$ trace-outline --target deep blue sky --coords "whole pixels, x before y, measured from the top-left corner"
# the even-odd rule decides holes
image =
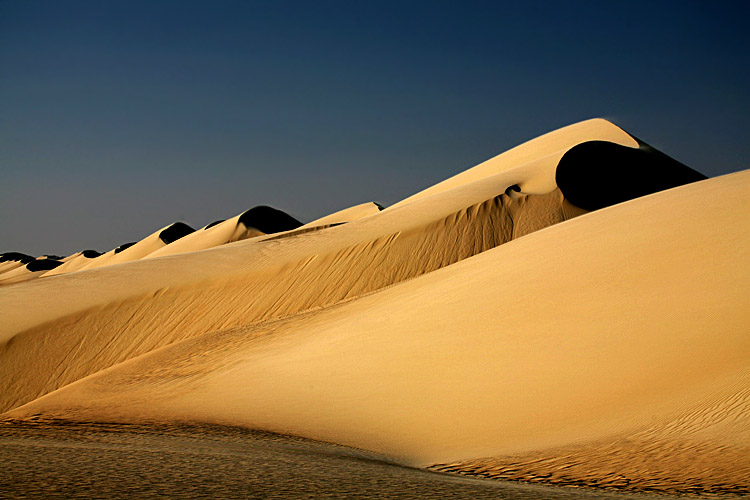
[[[138,239],[177,219],[197,227],[259,204],[272,204],[305,221],[369,199],[389,204],[544,132],[588,118],[602,115],[675,158],[710,176],[748,168],[750,120],[750,46],[746,28],[749,11],[744,2],[405,2],[342,2],[158,1],[0,0],[0,251],[65,254],[84,248],[107,250],[123,242]]]

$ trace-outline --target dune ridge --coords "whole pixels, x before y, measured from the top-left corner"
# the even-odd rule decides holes
[[[153,349],[200,333],[292,315],[305,310],[334,304],[443,267],[532,231],[563,220],[562,195],[557,191],[545,196],[519,196],[516,201],[504,194],[434,220],[430,215],[436,213],[427,207],[422,221],[390,216],[398,225],[385,224],[361,230],[360,238],[353,239],[351,228],[330,228],[324,233],[306,235],[298,245],[290,244],[286,256],[273,251],[290,240],[253,241],[233,247],[234,259],[242,259],[244,268],[234,264],[208,279],[190,274],[193,267],[210,268],[212,254],[195,254],[189,259],[171,258],[179,282],[172,285],[154,279],[146,266],[155,260],[131,263],[123,275],[101,269],[99,274],[62,275],[54,285],[69,287],[68,302],[57,317],[51,315],[41,324],[42,315],[20,317],[28,327],[9,336],[7,327],[0,330],[0,341],[13,339],[0,352],[0,411],[22,404],[84,376]],[[85,284],[104,280],[110,281],[120,298],[103,293],[75,300],[74,287],[86,291],[91,287]],[[128,296],[123,293],[137,272],[141,272],[147,293]],[[61,355],[67,360],[63,366],[57,361]],[[165,266],[157,261],[151,268]]]
[[[555,186],[555,170],[563,151],[556,148],[590,140],[616,138],[626,144],[639,144],[616,126],[602,120],[591,120],[544,135],[541,151],[533,140],[497,157],[514,159],[515,163],[490,161],[468,170],[472,181],[452,182],[435,196],[414,195],[407,204],[397,204],[375,215],[347,223],[346,230],[336,227],[285,240],[235,242],[223,250],[214,267],[212,250],[173,255],[146,269],[143,257],[165,247],[158,237],[161,230],[119,253],[110,251],[94,259],[78,273],[56,276],[57,282],[30,280],[26,289],[0,297],[0,310],[8,311],[5,324],[0,326],[0,342],[15,340],[0,351],[0,381],[0,412],[21,404],[84,376],[153,349],[199,333],[288,315],[349,299],[443,267],[539,228],[564,220],[572,212]],[[22,355],[38,346],[40,337],[52,357]],[[46,298],[56,297],[55,287],[65,287],[67,299],[64,306]],[[526,185],[547,186],[545,193],[532,195],[519,192]],[[33,299],[40,309],[34,316],[24,313],[23,304]],[[55,353],[73,356],[63,369],[55,360]],[[118,262],[129,262],[127,273],[111,265]],[[91,349],[77,348],[90,337]],[[520,158],[533,160],[514,168]],[[204,232],[217,231],[228,220]],[[25,359],[21,369],[12,360]],[[76,356],[86,357],[86,362],[75,362]],[[550,143],[557,151],[547,155]],[[42,364],[38,371],[30,368]]]
[[[217,221],[208,225],[201,230],[188,235],[173,243],[157,250],[144,257],[146,259],[202,250],[234,242],[265,235],[295,229],[301,226],[300,222],[282,211],[266,206],[259,206],[248,210],[228,220]]]
[[[385,208],[374,202],[367,202],[344,209],[333,213],[310,222],[300,227],[303,229],[314,227],[329,226],[349,222],[378,213]]]

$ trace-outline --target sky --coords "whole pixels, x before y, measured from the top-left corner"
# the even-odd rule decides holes
[[[0,251],[66,255],[89,247],[101,251],[141,238],[178,219],[196,228],[261,204],[277,207],[305,222],[366,200],[388,205],[545,132],[592,117],[604,117],[676,159],[711,177],[749,168],[750,95],[750,37],[745,27],[750,9],[744,2],[585,2],[419,1],[411,2],[174,0],[81,1],[0,0]]]

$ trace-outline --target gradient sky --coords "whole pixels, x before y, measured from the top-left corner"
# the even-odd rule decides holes
[[[750,50],[745,2],[494,2],[160,1],[0,0],[0,251],[67,254],[87,247],[102,251],[145,236],[177,219],[196,227],[268,203],[305,221],[371,199],[387,205],[551,129],[601,115],[709,177],[749,168]]]

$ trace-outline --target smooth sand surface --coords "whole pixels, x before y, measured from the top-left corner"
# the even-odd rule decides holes
[[[38,279],[0,289],[0,410],[10,417],[129,422],[204,422],[244,426],[334,442],[387,454],[402,463],[467,474],[604,487],[673,492],[750,493],[750,401],[747,390],[750,373],[750,225],[750,171],[685,185],[587,213],[567,202],[555,182],[556,166],[567,150],[581,142],[606,139],[634,149],[639,143],[607,121],[593,120],[556,131],[524,145],[389,208],[333,227],[303,228],[208,248]]]

